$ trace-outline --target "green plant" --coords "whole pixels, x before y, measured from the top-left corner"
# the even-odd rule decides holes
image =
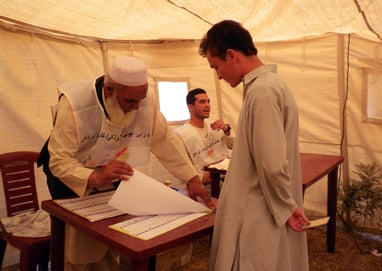
[[[351,179],[349,184],[343,186],[343,193],[339,196],[342,201],[339,211],[339,216],[344,224],[345,230],[352,232],[357,245],[361,252],[363,251],[357,239],[360,233],[370,232],[371,228],[376,229],[376,234],[381,233],[382,226],[382,222],[381,218],[382,214],[382,168],[375,163],[369,164],[360,163],[356,164],[356,170],[353,171],[359,180]]]

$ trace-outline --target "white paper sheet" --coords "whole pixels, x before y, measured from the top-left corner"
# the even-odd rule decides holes
[[[111,206],[128,214],[137,216],[167,214],[191,213],[204,212],[210,212],[211,210],[205,206],[180,193],[135,169],[134,171],[134,175],[130,177],[128,181],[122,181],[109,202]]]
[[[209,165],[209,168],[215,168],[221,170],[227,170],[229,165],[230,159],[228,158],[225,159],[217,163]]]
[[[329,220],[329,217],[325,217],[321,218],[309,221],[312,222],[308,225],[306,225],[305,224],[304,229],[313,228],[311,227],[316,227],[318,226],[327,224]]]

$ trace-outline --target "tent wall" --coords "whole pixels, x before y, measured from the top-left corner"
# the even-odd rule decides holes
[[[362,110],[365,97],[363,82],[363,71],[366,69],[382,72],[382,43],[369,41],[353,35],[350,40],[350,55],[349,60],[350,64],[349,75],[349,86],[348,101],[346,111],[347,119],[349,163],[351,165],[359,161],[366,162],[370,162],[375,161],[382,165],[382,122],[376,123],[365,120]],[[377,91],[382,92],[381,86]],[[381,107],[381,100],[379,104]]]
[[[98,42],[80,41],[66,41],[0,28],[1,41],[0,46],[0,76],[1,80],[0,113],[0,122],[2,129],[2,138],[0,152],[19,150],[39,150],[51,131],[52,123],[49,106],[57,102],[56,86],[67,81],[91,78],[103,73],[103,60],[108,61],[120,54],[137,56],[148,63],[150,88],[153,88],[154,77],[190,77],[191,88],[201,87],[207,90],[212,102],[211,119],[220,117],[232,124],[234,133],[241,104],[241,86],[233,89],[224,82],[217,80],[213,70],[209,68],[207,61],[198,54],[199,41],[177,41],[140,43],[124,42],[108,42],[100,46]],[[381,65],[381,57],[376,53],[382,44],[352,35],[348,51],[348,37],[335,34],[326,34],[320,36],[288,41],[265,43],[256,43],[260,57],[264,62],[277,64],[279,73],[287,82],[296,97],[300,112],[300,148],[302,152],[341,154],[343,116],[347,126],[348,146],[346,147],[350,171],[358,160],[373,160],[382,164],[381,143],[379,139],[382,131],[382,125],[363,122],[361,114],[362,86],[362,68],[375,68]],[[326,212],[326,185],[324,181],[308,189],[305,200],[307,208],[317,212]],[[150,174],[164,178],[171,178],[158,164],[153,157],[154,163],[145,168]],[[345,114],[342,116],[344,100],[342,90],[347,90]],[[346,69],[347,52],[349,52],[349,74]],[[49,198],[46,190],[40,199]],[[45,187],[43,177],[39,187]],[[349,75],[349,80],[338,80]]]
[[[82,45],[73,43],[41,38],[27,33],[17,33],[0,28],[0,34],[1,38],[0,47],[0,123],[2,131],[0,149],[1,153],[5,152],[22,150],[39,151],[42,145],[48,136],[52,126],[50,106],[58,101],[55,86],[69,78],[78,79],[91,76],[102,72],[102,67],[99,63],[103,60],[98,45],[94,44]],[[45,181],[45,177],[40,167],[36,172],[36,179],[39,197],[40,201],[50,198]],[[0,216],[5,216],[6,212],[3,193],[0,193]],[[3,191],[1,182],[0,190]]]

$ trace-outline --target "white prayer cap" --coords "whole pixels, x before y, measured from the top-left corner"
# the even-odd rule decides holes
[[[145,85],[147,82],[147,68],[146,64],[142,61],[136,58],[128,56],[117,56],[111,65],[109,74],[112,79],[118,83],[128,86],[136,86]]]

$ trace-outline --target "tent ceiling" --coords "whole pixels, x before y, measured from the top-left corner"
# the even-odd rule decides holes
[[[32,26],[45,31],[102,39],[143,40],[172,39],[200,39],[211,25],[223,19],[233,19],[239,21],[252,32],[255,40],[260,41],[266,41],[292,39],[330,32],[345,33],[356,33],[364,35],[370,35],[380,39],[382,35],[382,17],[376,12],[382,10],[382,1],[372,0],[240,0],[233,1],[229,0],[128,0],[33,0],[0,0],[0,20],[14,25],[18,28],[24,26]]]

